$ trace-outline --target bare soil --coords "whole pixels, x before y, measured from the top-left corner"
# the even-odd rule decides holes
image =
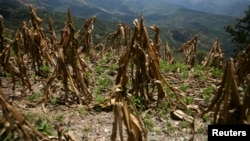
[[[114,119],[113,116],[112,107],[108,110],[104,110],[90,106],[88,107],[84,105],[70,104],[66,105],[59,101],[64,94],[61,82],[56,85],[56,91],[53,92],[53,96],[57,99],[56,102],[50,101],[46,106],[46,114],[43,110],[41,102],[43,95],[43,90],[46,83],[46,78],[36,78],[36,82],[33,81],[32,87],[34,91],[30,92],[25,90],[18,84],[14,93],[12,90],[13,83],[12,83],[11,77],[3,76],[1,78],[2,83],[1,87],[2,91],[6,96],[11,104],[24,114],[27,119],[37,128],[37,121],[40,119],[48,121],[49,128],[47,130],[51,131],[51,136],[57,136],[57,131],[55,127],[60,126],[60,127],[64,133],[69,135],[76,141],[105,141],[109,140],[112,133],[112,128]],[[168,107],[165,108],[164,118],[160,116],[159,110],[153,108],[146,111],[141,111],[142,117],[150,116],[150,121],[149,125],[153,125],[148,130],[147,141],[158,141],[162,140],[179,141],[193,140],[196,141],[203,141],[207,140],[207,125],[211,123],[210,118],[206,119],[197,116],[194,123],[195,134],[192,133],[192,124],[180,119],[172,117]],[[219,83],[219,79],[207,79],[206,81],[202,81],[199,76],[190,76],[184,80],[176,72],[174,73],[165,74],[166,79],[175,87],[180,87],[181,84],[185,84],[189,85],[188,89],[184,91],[183,97],[188,96],[193,96],[198,108],[196,110],[201,108],[206,108],[208,105],[201,96],[201,89],[205,88],[209,86],[214,86]],[[124,137],[126,140],[126,130],[124,125]],[[189,114],[191,115],[199,114],[192,109],[193,114]],[[109,89],[106,89],[103,93],[104,98],[106,93]],[[208,73],[207,76],[212,75]],[[92,102],[96,104],[96,101]]]

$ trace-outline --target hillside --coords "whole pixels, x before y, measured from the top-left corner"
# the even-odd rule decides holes
[[[193,28],[197,22],[207,23],[209,24],[205,26],[210,26],[212,22],[215,25],[219,24],[220,25],[226,23],[231,23],[235,18],[224,16],[218,16],[211,14],[198,11],[191,10],[187,8],[183,8],[182,6],[178,6],[167,1],[161,0],[147,1],[147,2],[135,0],[107,0],[103,1],[95,0],[76,0],[72,1],[62,0],[49,0],[51,1],[43,0],[38,1],[32,0],[12,0],[3,3],[8,3],[15,4],[21,6],[28,6],[31,4],[39,9],[48,11],[61,12],[65,13],[69,7],[71,9],[73,14],[80,17],[90,17],[95,15],[103,20],[111,20],[116,22],[123,21],[129,23],[142,14],[143,16],[147,17],[146,24],[150,24],[154,23],[162,27],[189,28]],[[201,20],[197,20],[198,17]],[[218,19],[215,22],[214,19]],[[178,24],[175,22],[178,21]]]
[[[250,1],[248,0],[208,0],[168,0],[171,3],[187,8],[208,13],[212,13],[217,15],[221,15],[237,17],[238,18],[244,16],[245,13],[244,12],[248,7],[250,5]]]
[[[0,15],[2,15],[4,19],[4,26],[11,32],[13,32],[18,29],[22,27],[22,21],[26,21],[29,19],[30,15],[29,8],[25,7],[21,7],[15,4],[3,3],[0,6]],[[67,17],[65,14],[66,13],[56,12],[51,11],[53,12],[46,11],[41,9],[37,11],[38,15],[44,20],[43,23],[44,24],[46,29],[45,30],[48,28],[48,21],[49,17],[51,17],[53,21],[54,27],[56,31],[57,34],[60,34],[64,26],[64,22]],[[99,37],[99,38],[94,38],[98,41],[95,42],[98,42],[100,38],[101,37],[100,36],[104,38],[107,35],[113,30],[113,27],[115,27],[116,23],[109,21],[108,21],[97,19],[95,28],[94,32],[95,36]],[[82,18],[75,16],[74,17],[73,21],[74,19],[75,28],[78,29],[81,27],[84,22],[85,22],[86,18]],[[5,33],[8,34],[10,33]]]
[[[99,141],[115,140],[144,141],[166,140],[170,141],[183,140],[202,141],[212,134],[207,125],[214,125],[249,124],[249,116],[250,72],[249,68],[250,45],[235,58],[225,59],[217,39],[211,51],[202,57],[203,63],[197,61],[199,54],[200,48],[197,44],[203,39],[212,40],[206,34],[195,36],[196,30],[175,28],[169,29],[160,28],[161,32],[169,34],[167,38],[186,43],[179,49],[182,55],[177,58],[172,56],[172,53],[167,46],[160,52],[160,39],[157,25],[149,27],[144,24],[144,18],[138,16],[138,21],[134,21],[134,26],[130,26],[125,23],[115,24],[105,43],[96,47],[91,37],[104,36],[100,34],[108,31],[113,23],[101,21],[95,22],[96,17],[85,19],[73,16],[69,10],[65,14],[53,12],[49,13],[41,9],[37,11],[32,5],[27,9],[18,8],[13,5],[5,4],[0,8],[6,18],[0,18],[0,103],[0,140],[31,141],[90,141],[94,140]],[[22,16],[15,20],[23,24],[13,29],[9,29],[12,19],[24,14],[30,15],[28,17]],[[47,24],[48,15],[59,24],[50,24],[48,29]],[[239,131],[245,131],[244,126],[237,126]],[[94,26],[98,29],[100,33],[92,33],[96,30]],[[58,34],[54,34],[55,25]],[[186,41],[188,37],[194,37],[190,40]],[[18,21],[24,18],[26,21]],[[12,34],[9,30],[15,30]],[[233,131],[229,127],[228,132]],[[155,30],[154,34],[150,29]]]
[[[231,56],[233,53],[230,48],[232,47],[229,36],[224,29],[225,24],[233,24],[236,19],[232,17],[215,15],[191,10],[174,5],[167,2],[162,3],[162,0],[153,1],[145,3],[141,1],[131,1],[129,0],[121,2],[117,0],[108,0],[104,2],[92,0],[93,1],[86,0],[70,2],[63,0],[53,0],[49,1],[43,0],[39,1],[29,0],[10,0],[7,5],[2,3],[0,11],[5,18],[8,26],[14,25],[16,28],[22,20],[29,15],[26,7],[26,11],[18,7],[23,6],[27,6],[32,3],[36,7],[45,18],[49,15],[55,15],[55,13],[61,12],[65,13],[68,7],[76,17],[76,26],[81,26],[83,19],[80,17],[87,18],[96,15],[97,19],[105,26],[98,26],[95,31],[98,37],[102,36],[102,37],[106,36],[118,22],[121,21],[132,25],[132,21],[137,18],[142,14],[145,18],[145,24],[149,26],[156,23],[161,29],[161,36],[162,42],[168,41],[172,49],[177,48],[184,42],[196,34],[200,36],[199,48],[203,50],[209,50],[216,38],[221,39],[221,47],[225,52],[226,56]],[[54,23],[58,26],[63,26],[63,22],[65,18],[62,13],[61,16],[56,16]],[[117,8],[112,8],[114,4]],[[46,12],[50,10],[50,14]],[[60,27],[56,27],[56,29],[60,29]],[[10,15],[8,15],[8,10]],[[9,8],[5,8],[9,6]]]

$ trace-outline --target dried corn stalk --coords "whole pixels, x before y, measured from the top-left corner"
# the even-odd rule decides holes
[[[173,57],[172,57],[168,43],[169,42],[165,42],[165,45],[163,58],[166,60],[167,64],[172,65],[170,64],[175,64],[176,63]]]
[[[112,106],[110,105],[114,106],[113,110],[114,114],[114,120],[111,138],[111,141],[116,141],[117,135],[118,133],[121,141],[125,140],[124,139],[123,130],[123,124],[125,124],[128,137],[128,141],[132,140],[137,141],[146,141],[147,139],[147,132],[144,126],[142,121],[140,119],[137,111],[135,106],[130,97],[127,93],[127,89],[126,86],[128,82],[128,77],[126,73],[127,64],[122,64],[130,60],[125,58],[127,57],[122,57],[120,63],[119,72],[117,73],[121,74],[116,79],[116,85],[112,91],[111,92],[111,97],[107,99],[105,105],[104,103],[103,107]],[[127,55],[128,51],[123,55],[127,56],[128,54]]]
[[[134,93],[134,96],[138,96],[142,98],[146,108],[148,107],[156,101],[160,101],[167,97],[166,96],[163,88],[163,84],[166,84],[175,94],[180,92],[178,89],[171,87],[167,81],[163,77],[160,72],[159,65],[159,57],[155,47],[148,36],[147,30],[144,25],[144,19],[142,18],[140,24],[137,19],[133,21],[135,26],[134,28],[134,32],[130,42],[130,46],[127,47],[124,52],[120,57],[119,62],[118,74],[117,75],[116,84],[120,84],[120,80],[125,74],[126,77],[130,76],[129,80],[131,80],[132,86],[128,93]],[[131,68],[130,74],[127,74],[128,72],[127,68],[130,62]],[[178,101],[179,100],[178,95],[176,95]],[[173,103],[170,99],[170,103],[174,104]],[[123,89],[125,89],[125,85],[124,87]],[[125,96],[127,95],[122,95]]]
[[[165,97],[165,93],[163,89],[163,84],[162,86],[163,79],[160,72],[159,67],[159,56],[157,52],[156,48],[148,36],[147,30],[146,29],[144,25],[144,19],[142,18],[140,22],[140,24],[136,19],[134,22],[135,27],[133,36],[131,40],[131,44],[129,48],[125,51],[129,54],[128,58],[130,58],[132,73],[131,71],[132,88],[130,91],[131,93],[135,93],[135,95],[143,98],[146,105],[156,100],[154,94],[157,93],[157,100],[160,101]],[[126,58],[128,56],[122,56],[122,57]],[[157,90],[157,92],[155,92],[155,87]],[[119,77],[119,72],[118,75]]]
[[[179,50],[181,51],[179,52],[184,52],[185,58],[185,63],[189,65],[190,65],[191,68],[193,68],[195,64],[196,58],[196,52],[198,44],[198,35],[195,35],[192,39],[184,43]]]
[[[250,75],[250,68],[249,70],[250,62],[250,43],[245,50],[239,53],[235,59],[236,72],[238,77],[239,81],[240,84],[244,84],[246,80],[246,77],[249,73]]]
[[[214,106],[215,108],[214,119],[214,123],[217,124],[239,123],[239,117],[237,117],[237,115],[240,105],[240,100],[239,93],[238,89],[237,78],[235,74],[235,68],[232,57],[227,63],[225,71],[219,88],[216,94],[206,112],[211,110]]]
[[[68,20],[63,31],[62,30],[60,46],[61,44],[61,46],[58,58],[58,61],[56,65],[56,69],[54,70],[53,74],[49,79],[45,88],[44,97],[44,104],[47,104],[46,103],[49,98],[50,94],[51,94],[50,89],[53,84],[53,81],[59,76],[61,76],[65,90],[65,101],[67,104],[69,98],[68,94],[69,94],[71,90],[76,95],[77,99],[77,103],[83,104],[82,103],[88,104],[92,100],[92,96],[89,90],[88,89],[88,81],[86,76],[86,72],[87,64],[80,58],[80,54],[77,52],[77,48],[79,48],[79,45],[75,35],[75,31],[73,25],[71,14],[69,8],[68,10]],[[69,81],[70,85],[68,85],[68,81]]]
[[[4,48],[4,29],[3,18],[1,14],[0,17],[0,52],[2,52]]]
[[[27,87],[30,91],[32,91],[31,84],[30,79],[29,81],[30,76],[28,74],[27,68],[28,64],[24,62],[27,62],[24,57],[25,55],[24,50],[24,46],[23,42],[24,43],[22,35],[19,31],[20,30],[18,30],[15,35],[15,39],[13,45],[13,51],[14,51],[17,64],[19,70],[18,77],[21,79],[23,88]]]
[[[125,140],[124,139],[123,130],[123,124],[125,125],[128,137],[127,140],[130,141],[146,141],[147,139],[147,133],[144,126],[142,121],[139,119],[139,115],[137,113],[135,106],[132,101],[128,96],[121,96],[124,95],[126,92],[120,89],[122,88],[118,85],[116,85],[115,89],[114,93],[115,92],[111,100],[112,102],[111,104],[115,107],[113,108],[114,116],[114,120],[111,138],[111,141],[116,141],[117,135],[118,133],[121,141]],[[126,78],[124,79],[121,80],[123,81],[127,81]],[[123,83],[128,83],[126,82],[120,82]],[[130,105],[130,109],[129,107],[128,105]]]
[[[6,45],[0,54],[0,63],[2,68],[3,66],[3,69],[11,74],[13,85],[12,90],[15,91],[16,80],[16,76],[18,76],[15,74],[19,74],[19,72],[17,68],[11,63],[9,59],[10,55],[10,45]]]
[[[147,133],[137,113],[136,108],[130,97],[131,97],[128,93],[132,94],[132,96],[138,96],[142,98],[144,103],[144,106],[148,108],[155,102],[159,102],[166,97],[163,87],[163,83],[167,84],[172,91],[178,91],[170,86],[166,80],[162,76],[159,69],[159,57],[154,43],[152,43],[148,36],[148,34],[144,24],[144,20],[142,16],[140,23],[137,19],[134,22],[134,32],[129,46],[125,49],[123,53],[120,57],[118,62],[119,66],[114,89],[109,93],[110,97],[107,98],[105,103],[102,105],[102,109],[110,106],[114,106],[114,121],[112,135],[110,140],[115,141],[118,133],[116,132],[119,131],[120,139],[123,140],[123,133],[122,126],[124,122],[127,130],[128,140],[139,140],[137,141],[147,140]],[[132,87],[128,92],[127,86],[130,79],[131,81]],[[131,71],[128,71],[129,62],[131,66]],[[170,101],[171,104],[174,103]],[[127,73],[130,72],[130,74]]]
[[[154,45],[159,56],[160,56],[160,43],[161,45],[160,36],[160,29],[157,25],[153,25],[148,28],[152,29],[155,33],[154,40]]]
[[[4,96],[4,95],[1,90],[0,93],[0,104],[2,108],[3,117],[0,118],[0,127],[1,125],[0,132],[0,140],[25,140],[30,141],[47,140],[48,138],[37,130],[37,129],[33,127],[29,121],[24,117],[22,113],[21,113],[14,107],[10,104]]]
[[[246,49],[240,53],[239,53],[235,59],[236,74],[237,76],[239,85],[244,89],[246,89],[243,102],[241,109],[241,112],[240,123],[250,124],[250,105],[249,107],[250,99],[250,72],[249,68],[250,64],[250,45],[248,45]]]
[[[32,91],[31,84],[29,78],[30,78],[28,70],[29,62],[29,57],[31,57],[33,61],[33,65],[34,71],[38,74],[42,74],[41,68],[45,65],[53,65],[55,64],[53,60],[54,59],[50,57],[50,51],[48,47],[47,39],[45,35],[41,26],[42,22],[42,19],[38,18],[36,14],[35,10],[33,6],[30,6],[31,20],[31,22],[32,26],[30,26],[25,22],[23,22],[23,27],[22,34],[19,30],[16,32],[15,39],[13,42],[12,46],[9,47],[5,49],[2,53],[1,57],[3,57],[4,62],[3,62],[5,70],[6,70],[12,74],[13,84],[13,91],[15,91],[15,79],[17,79],[13,76],[16,76],[21,79],[23,87],[23,89],[27,88],[31,91]],[[9,53],[10,47],[13,47],[14,55],[14,59],[16,63],[17,67],[16,69],[9,60]]]
[[[215,108],[214,119],[214,123],[219,124],[249,124],[250,122],[250,114],[249,110],[250,108],[249,104],[250,100],[250,95],[249,90],[240,92],[239,88],[245,89],[249,89],[250,79],[249,69],[247,69],[247,66],[249,66],[249,49],[250,47],[246,47],[248,48],[242,52],[238,54],[237,58],[234,60],[231,58],[228,60],[220,86],[217,92],[208,108],[204,113],[210,111],[214,106]],[[236,66],[235,64],[234,62],[236,62]],[[241,94],[243,94],[242,98]]]
[[[16,77],[20,78],[22,82],[23,88],[23,89],[28,88],[32,92],[31,83],[29,79],[31,77],[27,74],[29,74],[27,67],[28,68],[30,62],[28,61],[31,57],[32,59],[32,63],[35,73],[39,74],[44,76],[43,72],[41,69],[44,65],[48,66],[50,65],[54,66],[56,64],[51,56],[50,58],[51,50],[49,49],[49,45],[47,39],[41,26],[43,20],[39,18],[36,14],[35,8],[31,5],[30,8],[31,19],[31,23],[23,22],[23,24],[22,33],[18,30],[15,35],[15,39],[11,45],[11,46],[8,45],[1,53],[2,63],[4,67],[5,70],[11,73],[13,81],[13,91],[15,91]],[[13,59],[16,63],[17,69],[9,60],[10,47],[13,47],[14,55]]]
[[[128,95],[127,92],[126,84],[127,85],[129,79],[127,75],[127,68],[130,60],[131,50],[133,43],[125,50],[125,52],[124,53],[119,60],[119,65],[118,74],[116,78],[116,85],[117,87],[110,100],[111,102],[113,101],[112,105],[114,105],[114,120],[112,133],[111,138],[112,141],[115,141],[117,136],[117,130],[119,130],[119,133],[121,141],[123,140],[123,131],[122,124],[124,123],[126,127],[127,130],[128,140],[135,140],[140,141],[147,140],[147,133],[138,115],[135,107],[131,101],[129,101],[129,105],[131,105],[132,112],[129,110],[126,101],[130,100]],[[134,38],[135,34],[134,35],[132,39],[132,43]]]
[[[240,110],[241,110],[241,114],[240,118],[239,123],[250,124],[250,104],[249,106],[250,100],[250,74],[248,74],[246,78],[247,87],[247,91],[246,91],[242,106]]]
[[[220,41],[218,38],[213,45],[213,46],[208,54],[204,59],[202,62],[202,66],[204,67],[207,66],[211,66],[219,68],[222,68],[224,56],[224,54],[220,47]]]
[[[55,48],[56,48],[57,39],[55,31],[53,27],[53,22],[50,16],[49,19],[49,23],[50,37],[50,43],[54,49],[52,50],[57,51]]]
[[[7,44],[5,39],[3,31],[4,31],[3,18],[0,14],[0,62],[2,68],[3,66],[3,70],[4,70],[10,73],[12,78],[13,85],[12,90],[15,91],[16,77],[17,76],[19,76],[15,74],[19,74],[19,71],[17,69],[10,60],[9,57],[10,59],[10,52],[11,48],[10,48],[11,46]]]
[[[219,120],[217,122],[215,117],[214,120],[217,123],[232,123],[234,119],[233,118],[237,112],[238,111],[233,111],[236,110],[240,105],[240,101],[238,87],[237,80],[235,76],[235,70],[233,60],[229,60],[227,64],[227,68],[226,68],[224,76],[223,75],[221,86],[218,91],[218,95],[220,95],[221,93],[222,98],[218,103],[218,104],[222,102],[222,100],[224,100],[223,105],[223,110],[220,111],[221,115]],[[218,108],[219,110],[219,107]]]
[[[250,111],[250,104],[249,106],[250,100],[250,74],[248,74],[246,79],[247,83],[247,91],[246,91],[244,100],[242,105],[241,112],[242,113],[240,117],[240,123],[250,124],[250,114],[249,109]]]
[[[113,50],[117,50],[119,53],[120,47],[121,49],[122,42],[123,40],[123,45],[126,46],[130,45],[129,44],[130,36],[130,28],[128,24],[122,22],[118,24],[118,28],[117,30],[106,37],[105,42],[110,41],[111,45]]]
[[[25,53],[30,54],[28,55],[32,58],[33,68],[36,73],[43,76],[41,68],[46,65],[47,66],[55,66],[55,62],[53,58],[50,55],[52,51],[50,47],[49,49],[49,44],[46,36],[43,30],[42,25],[43,20],[37,16],[35,9],[32,5],[30,5],[31,21],[32,26],[28,25],[30,24],[26,22],[23,22],[23,31],[24,49]]]
[[[92,32],[94,28],[94,24],[96,20],[96,16],[92,16],[94,17],[87,19],[83,26],[81,30],[79,30],[76,34],[77,38],[80,38],[79,43],[79,44],[83,44],[82,52],[89,53],[90,49],[95,45],[93,45]]]

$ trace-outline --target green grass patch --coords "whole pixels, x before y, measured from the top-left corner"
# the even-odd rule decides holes
[[[205,102],[209,102],[211,97],[211,95],[213,92],[213,87],[212,86],[202,89],[202,93],[201,91],[202,96],[205,101]]]
[[[53,135],[54,134],[52,130],[52,126],[50,122],[48,121],[50,120],[39,118],[36,123],[37,126],[37,130],[44,133],[48,135]]]

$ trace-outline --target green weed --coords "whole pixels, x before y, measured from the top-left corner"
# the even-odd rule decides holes
[[[166,61],[164,60],[160,60],[160,69],[164,72],[168,73],[173,71],[174,68],[173,65],[168,65]]]
[[[171,122],[167,120],[165,124],[167,127],[168,131],[170,131],[170,132],[175,130],[175,128],[176,127],[172,126]]]
[[[173,98],[175,98],[175,95],[173,91],[167,86],[166,87],[165,85],[164,90],[168,96],[168,97]]]
[[[182,121],[180,124],[180,127],[183,128],[188,128],[190,125],[190,123],[186,121]]]
[[[209,102],[211,95],[213,92],[213,87],[212,86],[202,89],[202,93],[201,91],[202,95],[202,96],[205,101],[205,102]]]
[[[218,68],[212,68],[211,72],[212,70],[212,76],[216,78],[222,77],[223,74],[223,70],[222,70]]]
[[[182,71],[180,75],[181,80],[182,79],[185,79],[189,77],[189,71],[187,69],[186,71]]]
[[[55,118],[55,120],[60,122],[63,121],[64,116],[62,115],[57,115]]]
[[[94,95],[100,95],[101,93],[101,88],[99,87],[95,87],[93,91]]]
[[[51,104],[56,105],[57,101],[57,99],[55,98],[50,98],[50,100]]]
[[[88,112],[85,107],[80,107],[82,108],[79,108],[78,112],[82,115],[86,115]]]
[[[51,68],[49,66],[43,65],[44,66],[40,67],[40,71],[41,70],[43,75],[48,76],[49,72],[50,74]]]
[[[170,104],[166,101],[161,101],[163,102],[159,103],[158,108],[157,106],[156,112],[158,116],[164,119],[167,119],[168,117],[168,112],[169,112],[167,108],[166,107],[170,106],[167,104]]]
[[[28,100],[31,102],[34,102],[38,97],[42,96],[41,92],[34,92],[36,93],[32,93],[32,94],[28,96]]]
[[[104,103],[105,99],[105,97],[101,95],[96,95],[96,96],[95,100],[100,104]]]
[[[185,100],[187,104],[193,104],[194,102],[194,96],[187,96]]]
[[[206,81],[207,80],[207,76],[205,72],[204,74],[204,71],[202,67],[203,66],[201,66],[197,64],[196,63],[194,71],[194,75],[195,75],[201,78],[202,81]]]
[[[185,91],[190,88],[189,87],[187,84],[186,84],[180,84],[180,90]]]
[[[44,133],[48,135],[53,135],[51,123],[46,119],[39,118],[36,123],[37,127],[37,130]]]
[[[95,70],[96,73],[102,73],[104,71],[104,67],[100,66],[95,66],[94,70]]]
[[[151,115],[146,115],[144,119],[144,122],[146,127],[149,131],[153,131],[152,130],[154,126],[154,122]]]
[[[133,102],[138,109],[140,110],[145,109],[145,106],[143,102],[143,98],[138,96],[133,96],[132,98]]]
[[[108,88],[112,86],[113,84],[113,80],[110,80],[112,79],[105,74],[104,74],[101,76],[100,77],[97,81],[98,84],[105,88]]]
[[[84,126],[82,130],[83,133],[88,133],[90,130],[91,129],[87,126]]]

